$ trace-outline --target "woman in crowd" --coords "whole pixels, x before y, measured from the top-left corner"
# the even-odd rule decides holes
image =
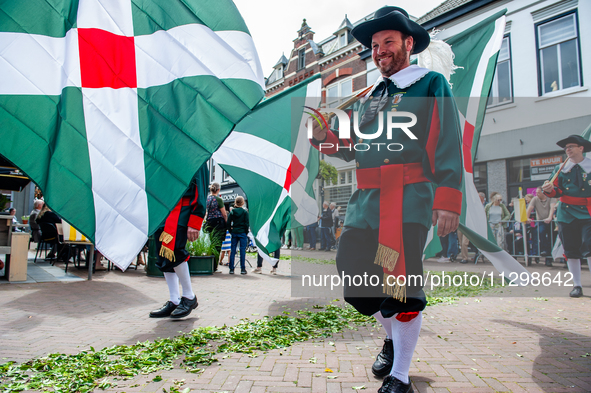
[[[248,274],[245,267],[246,249],[248,241],[247,235],[249,230],[249,216],[247,211],[244,207],[244,197],[238,196],[235,201],[234,207],[230,213],[227,222],[227,228],[232,236],[231,245],[231,249],[229,271],[230,274],[234,274],[234,265],[237,245],[240,243],[240,258],[241,274]]]
[[[486,217],[495,237],[498,246],[505,249],[504,245],[505,241],[504,232],[504,227],[505,223],[502,222],[510,219],[510,214],[506,207],[502,202],[502,196],[499,194],[497,194],[492,197],[492,202],[491,202],[485,206]]]
[[[214,244],[218,255],[220,255],[226,231],[227,213],[223,201],[219,196],[220,187],[219,183],[212,183],[210,187],[210,194],[207,199],[206,204],[206,223],[204,227],[204,231],[210,234],[212,243]],[[217,271],[218,267],[218,263],[217,259],[214,263],[214,271]]]

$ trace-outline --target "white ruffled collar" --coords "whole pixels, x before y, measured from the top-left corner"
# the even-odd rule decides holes
[[[426,75],[430,70],[426,68],[421,67],[415,64],[405,68],[393,75],[389,79],[400,89],[404,89],[410,86],[415,83]],[[365,97],[369,97],[377,87],[381,83],[386,79],[382,76],[375,82],[371,90],[367,93]]]
[[[591,172],[591,159],[587,157],[585,157],[578,165],[587,173]],[[563,173],[569,173],[571,170],[575,165],[574,161],[569,160],[564,166],[562,170]]]

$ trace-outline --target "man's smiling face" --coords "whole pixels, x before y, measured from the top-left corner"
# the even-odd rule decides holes
[[[410,51],[412,50],[413,38],[409,36],[404,37],[400,31],[392,30],[383,30],[372,35],[372,58],[376,66],[384,77],[388,77],[409,66]]]

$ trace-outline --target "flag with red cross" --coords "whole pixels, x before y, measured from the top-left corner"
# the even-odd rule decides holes
[[[231,0],[6,0],[0,5],[0,153],[24,171],[42,189],[47,205],[94,242],[103,255],[125,269],[185,191],[198,168],[210,157],[235,126],[263,97],[264,79],[254,44],[245,23]]]

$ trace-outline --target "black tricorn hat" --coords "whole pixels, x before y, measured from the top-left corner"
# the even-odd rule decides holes
[[[570,136],[557,142],[557,145],[564,149],[567,144],[572,143],[579,145],[584,147],[584,152],[590,152],[591,150],[591,141],[587,140],[581,136],[579,135],[570,135]]]
[[[410,19],[408,13],[402,8],[391,6],[385,6],[376,11],[373,19],[362,23],[355,27],[351,32],[354,37],[366,47],[371,48],[372,36],[379,31],[388,30],[396,30],[413,37],[414,43],[413,54],[420,53],[428,47],[430,41],[430,37],[427,31],[418,24]]]

